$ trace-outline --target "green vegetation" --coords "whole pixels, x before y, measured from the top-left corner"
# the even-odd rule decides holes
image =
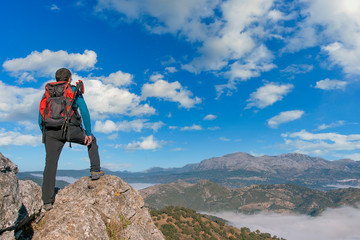
[[[243,212],[241,213],[251,214],[262,211],[271,211],[280,213],[285,212],[290,212],[314,216],[318,215],[327,208],[335,208],[344,205],[356,207],[360,199],[360,189],[341,189],[329,191],[321,191],[291,184],[265,185],[254,185],[238,189],[230,189],[207,180],[203,180],[198,183],[192,184],[181,182],[155,186],[141,191],[146,204],[149,208],[161,209],[167,206],[179,206],[193,209],[197,211],[215,212],[222,211]]]
[[[121,236],[123,235],[122,232],[131,224],[130,220],[126,218],[123,215],[119,215],[117,219],[113,219],[103,221],[106,222],[106,230],[108,235],[111,240],[122,239]]]
[[[188,208],[170,206],[160,210],[151,210],[150,213],[155,224],[162,232],[165,236],[167,240],[271,240],[286,240],[283,238],[279,238],[268,233],[262,233],[258,230],[255,232],[251,232],[249,228],[244,227],[239,229],[229,226],[222,220],[218,218],[211,219],[209,216],[197,213],[193,210]]]

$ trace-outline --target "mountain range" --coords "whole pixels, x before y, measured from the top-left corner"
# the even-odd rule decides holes
[[[242,152],[236,152],[219,157],[215,157],[207,159],[195,164],[189,164],[180,168],[163,168],[155,167],[142,172],[114,171],[109,170],[105,171],[110,174],[118,176],[130,183],[168,183],[176,181],[180,179],[187,182],[195,183],[203,179],[207,179],[216,183],[232,188],[238,188],[255,184],[295,184],[322,190],[327,190],[335,188],[350,187],[360,187],[360,162],[347,159],[329,161],[322,158],[309,156],[304,154],[294,153],[284,154],[277,156],[270,156],[266,155],[258,157]],[[58,170],[58,176],[65,176],[75,178],[79,178],[89,174],[88,170]],[[37,172],[25,172],[19,173],[19,178],[33,178],[43,172]]]
[[[140,190],[141,194],[144,199],[147,206],[152,208],[159,209],[169,206],[177,206],[189,208],[202,212],[240,212],[250,214],[260,211],[264,211],[282,213],[292,213],[305,214],[315,216],[319,214],[327,208],[334,208],[345,205],[350,206],[357,207],[360,202],[360,189],[352,188],[340,189],[325,191],[316,190],[300,186],[289,184],[263,185],[254,185],[237,189],[231,189],[207,180],[203,180],[197,183],[189,183],[180,181],[167,184],[161,184]]]

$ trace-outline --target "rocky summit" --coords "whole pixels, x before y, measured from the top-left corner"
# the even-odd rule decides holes
[[[41,194],[41,188],[31,181],[19,181],[16,177],[17,167],[0,153],[1,160],[0,171],[0,239],[76,239],[112,239],[161,240],[165,238],[154,224],[148,211],[144,206],[144,202],[137,190],[118,177],[110,175],[102,176],[98,181],[91,181],[89,177],[83,177],[74,183],[59,191],[52,209],[46,212],[42,209]]]

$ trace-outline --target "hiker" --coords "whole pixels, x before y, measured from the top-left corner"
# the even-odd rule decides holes
[[[76,143],[87,146],[90,160],[90,177],[93,181],[99,179],[104,173],[101,169],[97,143],[95,138],[91,131],[91,123],[88,109],[82,94],[84,90],[81,80],[76,86],[71,86],[71,71],[65,68],[61,68],[56,71],[55,77],[57,82],[48,83],[45,87],[45,93],[40,104],[39,119],[39,126],[43,133],[43,143],[45,144],[46,156],[46,161],[43,175],[42,198],[45,210],[51,209],[55,199],[55,184],[58,161],[63,147],[66,142],[74,143]],[[82,121],[85,127],[85,131],[82,126]],[[81,115],[78,112],[79,107]]]

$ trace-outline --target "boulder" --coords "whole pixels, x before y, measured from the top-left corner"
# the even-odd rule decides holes
[[[3,233],[5,231],[10,231],[15,229],[15,224],[18,220],[19,211],[22,205],[22,200],[20,195],[20,191],[18,181],[16,174],[18,170],[17,166],[11,162],[8,158],[4,157],[0,152],[0,233]]]
[[[89,177],[83,177],[74,183],[67,186],[57,194],[53,209],[47,212],[44,217],[35,227],[33,239],[39,239],[110,239],[157,240],[164,239],[163,235],[155,226],[147,209],[144,208],[144,202],[138,191],[134,189],[124,181],[118,177],[110,175],[105,175],[96,181],[91,181]]]
[[[16,176],[19,168],[7,158],[0,153],[0,239],[14,239],[22,235],[22,228],[37,216],[38,216],[42,208],[41,193],[41,188],[35,183],[31,181],[19,181]]]

